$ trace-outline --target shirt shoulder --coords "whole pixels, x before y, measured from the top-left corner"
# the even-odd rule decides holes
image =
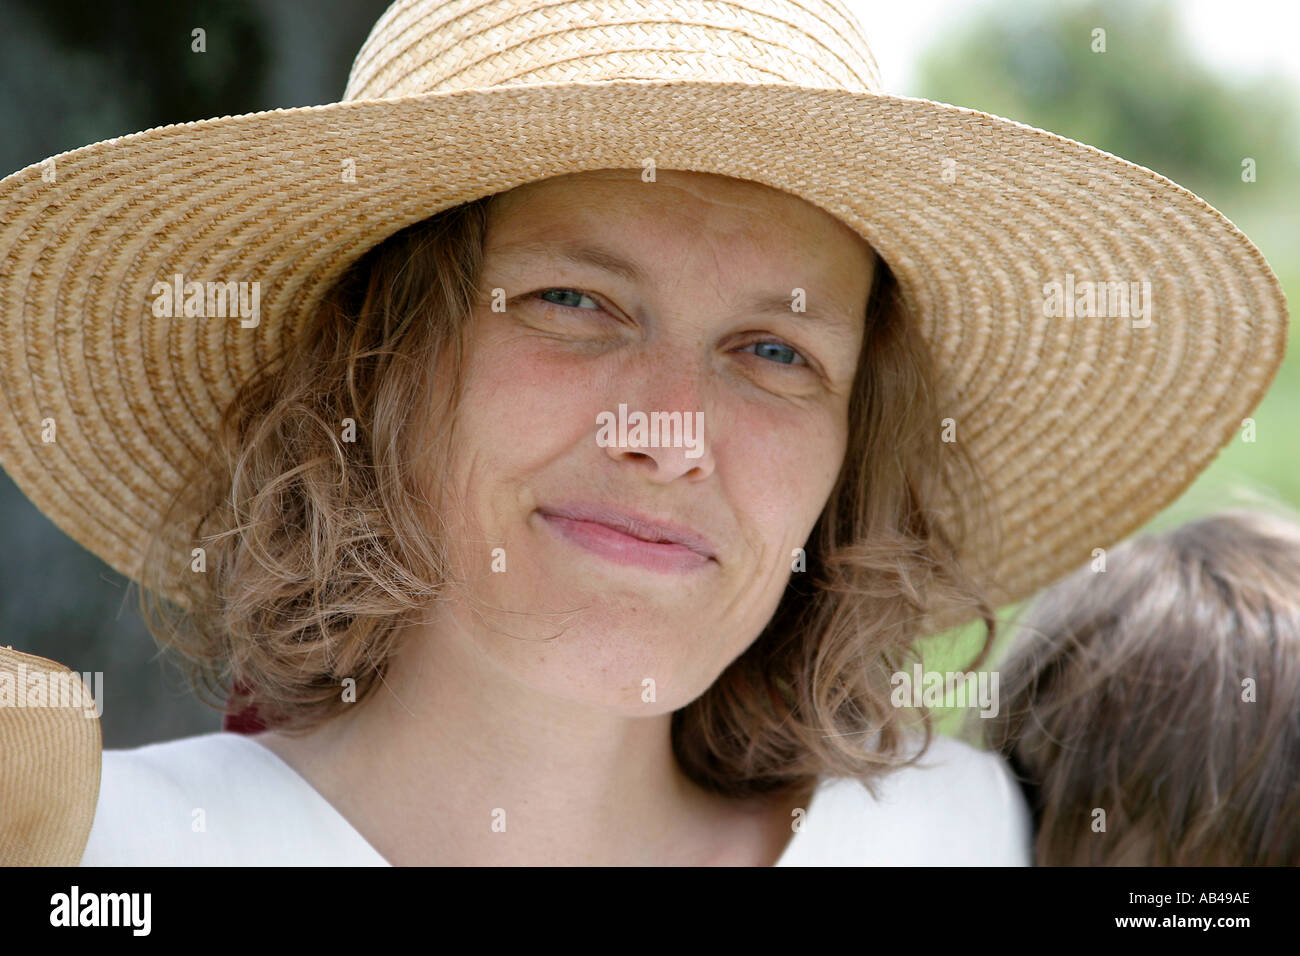
[[[222,732],[201,735],[132,749],[104,751],[96,813],[81,866],[387,865],[385,861],[317,791],[270,750],[242,735]]]
[[[936,735],[922,757],[914,764],[889,773],[876,783],[878,796],[874,799],[861,782],[852,778],[823,779],[812,798],[799,833],[793,838],[780,865],[1032,866],[1033,834],[1031,813],[1004,758],[949,737]]]

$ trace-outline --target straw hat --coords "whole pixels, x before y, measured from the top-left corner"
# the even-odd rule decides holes
[[[0,866],[72,866],[80,862],[95,814],[100,783],[101,731],[97,711],[84,705],[93,698],[81,679],[58,663],[0,646],[0,789]]]
[[[939,366],[941,408],[988,478],[1009,547],[995,556],[984,528],[966,554],[998,605],[1024,598],[1134,530],[1178,495],[1234,435],[1274,377],[1284,351],[1288,316],[1281,288],[1255,245],[1207,203],[1157,174],[1075,141],[976,111],[883,93],[865,37],[839,0],[608,0],[581,2],[400,0],[381,17],[354,62],[343,102],[166,126],[89,145],[16,172],[0,182],[0,460],[23,490],[58,526],[125,576],[137,578],[147,530],[213,431],[221,409],[258,361],[292,347],[307,315],[348,264],[393,232],[457,204],[550,176],[609,167],[696,170],[752,180],[804,198],[858,231],[890,265]],[[260,282],[258,317],[157,316],[155,283],[170,284],[182,282]],[[194,545],[179,524],[172,531],[179,575]]]

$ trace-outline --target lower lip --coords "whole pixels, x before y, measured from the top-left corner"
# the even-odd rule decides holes
[[[539,512],[545,522],[563,537],[586,550],[618,564],[644,567],[656,571],[681,573],[699,570],[711,563],[711,559],[680,544],[649,542],[629,535],[603,524]]]

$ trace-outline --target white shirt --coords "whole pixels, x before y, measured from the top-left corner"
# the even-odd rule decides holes
[[[126,750],[104,751],[97,811],[81,866],[385,866],[390,865],[343,816],[279,756],[247,735],[219,732]],[[778,866],[913,865],[1031,865],[1032,833],[1028,808],[1003,759],[951,738],[937,735],[919,765],[894,771],[879,782],[880,800],[873,800],[862,785],[852,778],[822,778]]]

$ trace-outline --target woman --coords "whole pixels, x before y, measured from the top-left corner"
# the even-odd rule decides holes
[[[891,704],[892,677],[911,668],[917,637],[980,616],[992,638],[994,608],[1060,575],[1177,495],[1263,393],[1281,356],[1286,312],[1274,278],[1247,240],[1199,199],[1111,156],[978,113],[879,94],[865,41],[834,4],[754,3],[741,47],[728,12],[704,6],[646,27],[646,10],[613,8],[603,29],[581,29],[562,5],[466,20],[436,1],[390,8],[356,59],[346,104],[167,128],[127,141],[135,163],[110,163],[116,143],[70,159],[75,197],[91,160],[113,168],[98,198],[109,214],[160,216],[168,240],[120,254],[104,289],[156,289],[148,321],[115,330],[109,313],[83,319],[91,371],[61,380],[104,386],[106,348],[126,354],[120,403],[99,405],[133,440],[77,457],[89,407],[68,397],[64,469],[117,486],[80,504],[40,489],[23,445],[4,457],[25,491],[142,584],[155,629],[221,697],[230,683],[270,729],[254,738],[222,733],[108,755],[83,863],[166,862],[790,864],[800,862],[1029,862],[1026,810],[998,758],[932,736],[925,714]],[[1045,314],[1043,295],[1055,278],[1141,281],[1191,305],[1144,325],[1107,315],[1065,325]],[[1196,380],[1197,429],[1156,407],[1140,434],[1112,427],[1125,380],[1159,372],[1171,396]],[[18,261],[35,263],[35,195],[5,181],[30,212],[3,234]],[[211,315],[212,281],[253,282],[237,318]],[[1209,336],[1208,288],[1253,337]],[[42,309],[11,297],[19,319],[53,322],[69,300],[50,287]],[[652,436],[608,424],[637,416],[678,424]],[[131,530],[97,537],[74,506]],[[132,476],[152,462],[161,505]],[[1003,156],[1013,146],[1033,176],[1008,175]],[[1209,267],[1188,277],[1180,265],[1197,249]],[[664,49],[644,53],[649,28]]]

